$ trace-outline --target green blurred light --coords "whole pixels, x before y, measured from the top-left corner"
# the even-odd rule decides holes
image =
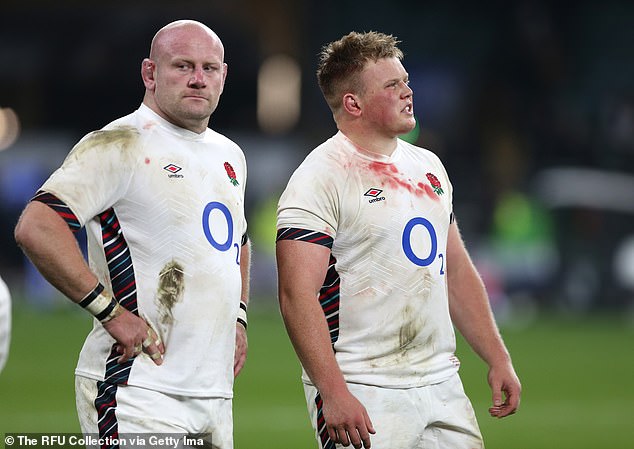
[[[418,140],[420,133],[420,129],[419,122],[420,121],[416,120],[416,124],[414,128],[409,132],[400,136],[399,137],[403,140],[411,144],[415,144]]]

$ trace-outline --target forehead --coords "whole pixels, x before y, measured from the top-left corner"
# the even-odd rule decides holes
[[[206,62],[223,62],[224,58],[224,49],[219,39],[214,35],[210,34],[204,30],[196,27],[185,27],[167,31],[160,39],[157,46],[157,57],[171,60],[178,59],[183,59],[200,60]]]
[[[367,62],[361,74],[363,80],[367,82],[378,82],[380,83],[395,79],[401,79],[408,76],[408,75],[400,60],[395,57],[390,58],[382,58],[376,61],[371,60]]]

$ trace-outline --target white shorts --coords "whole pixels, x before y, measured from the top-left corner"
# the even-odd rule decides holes
[[[178,441],[179,447],[202,447],[201,442],[214,449],[233,449],[233,433],[232,400],[224,398],[203,398],[179,396],[127,385],[112,385],[76,375],[75,382],[77,412],[82,433],[100,439],[122,440],[121,447],[127,442],[137,447],[145,445],[153,448],[174,446],[170,443]],[[175,439],[160,445],[167,435]]]
[[[446,381],[433,385],[407,389],[395,389],[348,383],[349,390],[365,406],[376,433],[370,436],[372,449],[483,449],[484,445],[473,408],[464,391],[459,375],[455,374]],[[317,389],[311,385],[304,385],[305,393],[311,422],[316,434],[319,449],[344,448],[340,445],[332,443],[325,428],[318,430],[317,419],[321,412],[317,406]]]

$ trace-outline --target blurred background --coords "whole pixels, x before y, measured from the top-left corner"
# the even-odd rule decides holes
[[[468,243],[500,313],[512,313],[512,307],[552,306],[572,312],[586,312],[595,308],[632,308],[634,287],[634,2],[578,1],[574,5],[547,1],[525,1],[492,3],[403,1],[283,0],[93,2],[64,0],[60,2],[4,0],[0,10],[0,142],[4,151],[0,151],[0,272],[15,293],[26,292],[25,300],[50,304],[57,294],[41,282],[14,243],[12,229],[27,200],[80,137],[139,107],[143,92],[139,69],[155,30],[174,19],[191,17],[209,24],[224,41],[229,72],[225,93],[210,125],[241,144],[249,163],[248,201],[250,232],[255,244],[254,293],[269,298],[275,289],[272,261],[275,203],[293,169],[313,147],[335,132],[334,123],[315,81],[316,56],[322,45],[350,31],[377,30],[398,36],[405,54],[404,64],[410,75],[419,127],[406,138],[437,153],[443,159],[455,187],[455,210]]]
[[[404,65],[409,72],[418,127],[403,138],[434,151],[443,160],[454,186],[454,206],[467,244],[487,286],[496,315],[504,329],[530,329],[546,320],[610,316],[601,326],[626,328],[625,358],[630,364],[627,373],[632,373],[632,333],[634,314],[634,2],[605,0],[568,2],[530,0],[516,2],[331,0],[136,1],[126,2],[3,0],[0,9],[0,273],[12,291],[15,310],[50,311],[69,306],[33,269],[13,242],[13,228],[26,202],[82,135],[138,108],[144,91],[138,70],[156,30],[174,19],[193,18],[208,24],[223,40],[230,72],[220,104],[210,126],[236,141],[244,149],[249,167],[247,198],[250,235],[254,243],[253,306],[275,311],[274,227],[276,202],[291,173],[311,149],[337,131],[315,80],[316,59],[322,45],[352,31],[379,31],[398,36],[405,54]]]

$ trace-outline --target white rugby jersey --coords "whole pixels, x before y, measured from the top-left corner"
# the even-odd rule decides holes
[[[330,328],[331,339],[338,363],[347,381],[390,388],[405,388],[432,384],[446,379],[458,370],[459,363],[455,355],[455,336],[449,314],[446,278],[446,245],[452,209],[452,188],[444,168],[438,157],[429,151],[399,140],[395,151],[390,157],[364,152],[339,132],[311,152],[292,176],[278,206],[278,239],[297,239],[316,242],[331,241],[331,265],[319,298]],[[304,381],[311,383],[304,372]]]
[[[8,288],[0,276],[0,373],[5,365],[8,357],[10,344],[11,328],[11,297]]]
[[[89,264],[99,279],[123,306],[145,318],[161,336],[166,348],[163,365],[157,367],[145,353],[121,365],[115,361],[120,356],[113,351],[114,341],[97,320],[80,353],[76,374],[113,384],[127,384],[179,395],[230,398],[232,394],[236,320],[241,292],[239,257],[242,236],[246,233],[244,199],[247,170],[243,152],[235,143],[211,129],[199,134],[174,126],[142,104],[137,111],[85,136],[71,151],[61,167],[46,182],[40,190],[59,199],[60,205],[51,204],[74,227],[86,226]]]

